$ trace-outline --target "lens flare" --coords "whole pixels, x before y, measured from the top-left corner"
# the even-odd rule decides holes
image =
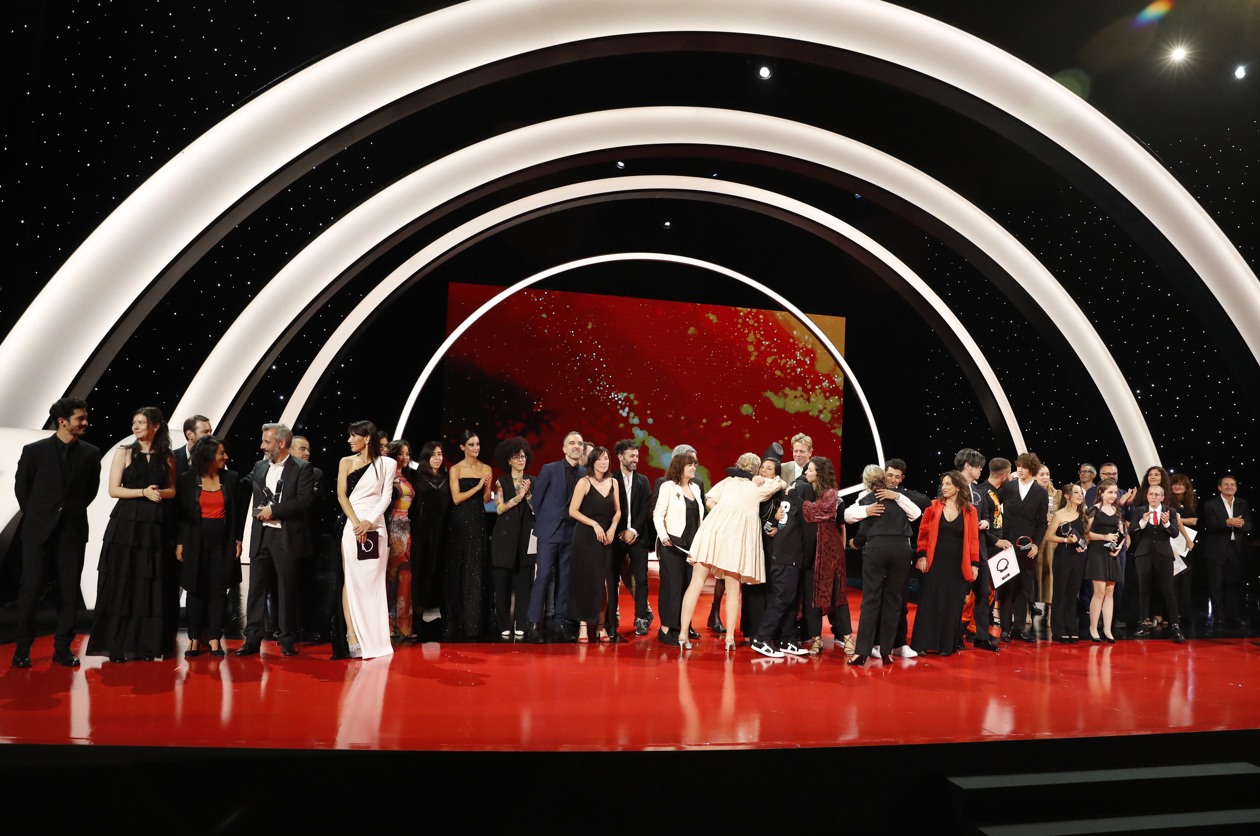
[[[1151,3],[1136,16],[1134,20],[1134,24],[1140,26],[1148,25],[1157,21],[1164,17],[1172,8],[1174,4],[1173,0],[1156,0]]]

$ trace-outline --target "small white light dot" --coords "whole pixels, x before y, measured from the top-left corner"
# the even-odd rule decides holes
[[[761,79],[768,79],[771,77],[772,73],[771,69],[767,66],[762,65],[758,70],[758,74]]]

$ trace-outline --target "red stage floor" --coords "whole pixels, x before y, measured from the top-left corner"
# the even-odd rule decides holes
[[[932,657],[852,668],[834,648],[815,658],[765,659],[742,644],[734,655],[721,652],[720,639],[707,636],[686,654],[657,643],[652,635],[620,645],[401,645],[392,657],[351,663],[327,661],[328,646],[300,646],[301,656],[285,660],[269,642],[262,655],[244,659],[208,657],[116,665],[93,656],[78,670],[50,666],[51,638],[35,643],[33,669],[11,669],[8,651],[0,659],[0,741],[11,743],[434,750],[622,750],[811,747],[1031,739],[1260,728],[1260,651],[1249,640],[1123,641],[1116,645],[1007,644],[999,654],[970,651],[943,659]]]

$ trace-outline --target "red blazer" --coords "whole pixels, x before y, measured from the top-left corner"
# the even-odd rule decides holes
[[[931,570],[937,539],[938,524],[945,506],[945,500],[936,498],[924,512],[920,524],[917,544],[918,556],[927,558],[927,573]],[[964,546],[961,564],[963,578],[969,581],[975,580],[976,572],[972,567],[972,563],[978,563],[981,558],[979,540],[978,515],[974,506],[969,504],[964,507]]]

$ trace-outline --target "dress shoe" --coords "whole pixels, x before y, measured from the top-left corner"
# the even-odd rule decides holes
[[[688,631],[688,635],[691,640],[699,640],[701,637],[700,633],[693,628],[689,627]]]
[[[998,643],[990,639],[979,639],[973,643],[973,649],[994,652],[1000,652],[1000,647]]]
[[[235,651],[233,655],[239,657],[245,657],[259,654],[260,650],[260,646],[257,644],[249,644],[247,643]]]
[[[279,642],[282,655],[288,657],[299,655],[295,647],[292,640],[288,639],[283,639]]]
[[[663,629],[658,629],[657,641],[663,644],[674,646],[678,645],[678,636],[676,632],[665,633]]]
[[[545,644],[546,640],[538,623],[531,623],[526,630],[525,635],[525,642],[533,644]]]
[[[1040,605],[1034,605],[1029,609],[1031,609],[1031,613],[1034,617],[1038,617],[1043,616],[1044,612]]]
[[[53,655],[52,660],[54,664],[59,664],[68,667],[80,667],[80,659],[67,649],[55,649]]]
[[[650,628],[651,620],[650,618],[635,618],[635,633],[639,636],[646,636]]]
[[[20,648],[15,650],[12,661],[12,666],[16,668],[30,668],[32,663],[30,657],[29,648]]]
[[[1171,640],[1175,643],[1180,644],[1184,642],[1185,638],[1179,625],[1173,624],[1171,631]]]
[[[1009,643],[1011,640],[1011,631],[1007,630],[1001,631],[1000,641]]]
[[[1014,638],[1022,642],[1030,643],[1034,643],[1037,641],[1033,636],[1026,632],[1022,632],[1014,634]]]

